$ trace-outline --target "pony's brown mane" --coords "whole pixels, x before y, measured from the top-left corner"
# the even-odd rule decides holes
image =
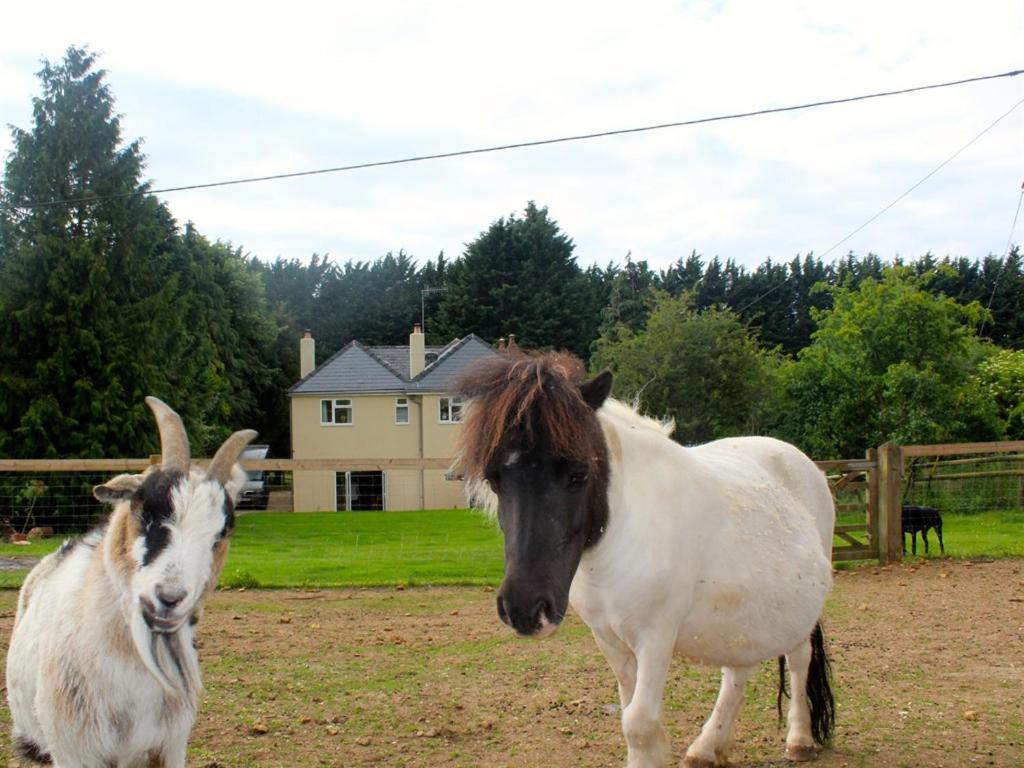
[[[600,462],[604,454],[601,432],[592,410],[583,399],[579,387],[585,372],[583,363],[573,355],[564,352],[532,353],[517,351],[497,357],[488,357],[469,366],[455,379],[453,391],[469,399],[459,443],[459,466],[465,477],[472,479],[484,477],[497,452],[513,433],[522,437],[526,449],[541,445],[558,457],[591,463]]]

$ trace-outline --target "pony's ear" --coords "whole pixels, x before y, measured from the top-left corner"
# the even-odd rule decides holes
[[[142,484],[143,475],[122,474],[115,477],[103,484],[94,486],[93,494],[96,499],[104,503],[113,504],[134,494]]]
[[[612,375],[610,371],[605,370],[589,381],[580,385],[580,391],[584,400],[592,409],[596,410],[600,408],[611,392],[612,382]]]

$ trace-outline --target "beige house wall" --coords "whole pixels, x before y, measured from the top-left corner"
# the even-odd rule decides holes
[[[295,395],[291,397],[291,414],[293,458],[306,459],[448,458],[453,456],[461,424],[441,423],[439,410],[441,394],[409,395],[409,424],[395,424],[395,394],[375,395]],[[444,470],[390,470],[385,473],[385,503],[388,510],[461,507],[465,505],[463,483],[446,479]],[[299,511],[334,511],[336,502],[335,471],[303,470],[294,473],[294,510]],[[322,399],[348,399],[352,401],[352,423],[348,425],[321,425],[321,403]]]
[[[335,511],[335,487],[336,477],[334,471],[307,470],[293,471],[293,511],[311,512],[322,511]]]
[[[410,424],[395,425],[395,395],[365,395],[355,396],[335,395],[331,396],[292,396],[291,401],[292,435],[293,458],[335,458],[344,459],[377,458],[419,458],[418,414],[415,407],[410,407]],[[352,423],[347,425],[321,425],[321,403],[322,399],[348,399],[352,401]]]

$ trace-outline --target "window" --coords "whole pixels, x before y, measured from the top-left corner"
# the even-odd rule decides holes
[[[395,423],[400,425],[409,423],[409,405],[408,398],[404,397],[399,397],[395,399]]]
[[[463,403],[461,397],[441,397],[439,403],[439,421],[442,423],[457,423],[461,422]]]
[[[325,399],[321,401],[321,425],[351,425],[353,422],[352,415],[352,404],[350,399]]]

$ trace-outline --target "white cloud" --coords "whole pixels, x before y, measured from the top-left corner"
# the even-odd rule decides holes
[[[39,55],[56,60],[69,43],[87,43],[102,53],[128,137],[145,136],[149,175],[161,186],[324,167],[700,117],[927,83],[1017,68],[1024,11],[1016,0],[950,4],[915,2],[652,2],[636,4],[528,0],[514,4],[408,1],[395,3],[293,3],[268,12],[251,3],[177,3],[172,11],[124,3],[89,6],[66,2],[7,8],[0,38],[0,109],[5,120],[27,128]],[[811,111],[413,165],[165,196],[177,217],[263,257],[308,257],[313,251],[366,260],[401,247],[420,258],[456,254],[491,221],[534,200],[547,206],[577,244],[581,263],[619,259],[628,251],[660,267],[693,250],[751,264],[826,248],[900,194],[1024,95],[1024,78]],[[1024,106],[913,195],[839,249],[913,255],[929,250],[981,257],[1004,246],[1020,183]]]

